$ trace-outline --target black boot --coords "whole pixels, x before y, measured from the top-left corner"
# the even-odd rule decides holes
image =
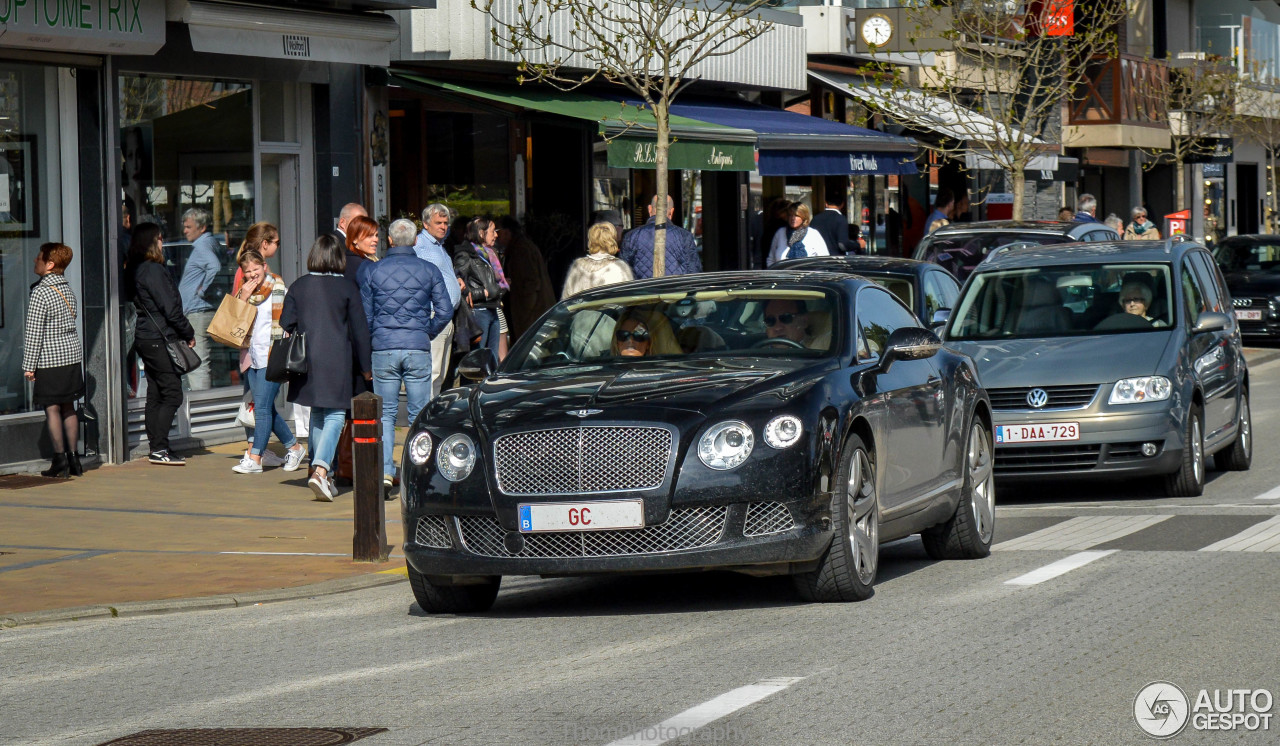
[[[83,476],[84,471],[78,455],[74,450],[65,454],[69,469],[69,473],[71,476],[78,477]]]
[[[66,454],[58,453],[53,457],[51,467],[47,470],[41,472],[42,476],[49,477],[67,478],[69,472],[69,466]]]

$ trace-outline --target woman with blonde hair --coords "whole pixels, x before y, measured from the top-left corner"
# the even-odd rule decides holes
[[[773,239],[766,266],[771,266],[777,262],[786,259],[802,258],[812,256],[826,256],[830,254],[828,247],[818,231],[809,229],[813,211],[804,202],[792,202],[788,210],[788,224],[778,229]]]
[[[232,293],[238,293],[244,281],[243,269],[239,266],[241,257],[248,251],[253,251],[261,255],[264,260],[268,260],[278,252],[280,244],[280,236],[278,228],[272,224],[264,221],[253,224],[248,230],[235,256],[237,267],[234,279]]]
[[[627,310],[620,318],[614,328],[614,338],[611,344],[611,352],[614,357],[639,357],[657,355],[674,355],[684,353],[665,314],[653,307],[635,307]]]
[[[589,228],[588,236],[587,256],[576,259],[571,266],[565,280],[562,296],[562,300],[576,294],[592,288],[633,280],[634,276],[630,266],[623,260],[617,257],[619,250],[617,239],[617,230],[613,224],[606,222],[597,222]]]

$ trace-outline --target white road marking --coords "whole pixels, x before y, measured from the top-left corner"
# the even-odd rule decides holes
[[[1013,579],[1006,581],[1006,584],[1024,586],[1034,585],[1054,578],[1118,551],[1113,549],[1100,551],[1083,551],[1070,556]]]
[[[1134,516],[1094,516],[1073,518],[1062,523],[995,545],[994,550],[1083,550],[1111,541],[1147,528],[1172,517],[1171,515],[1138,515]]]
[[[687,737],[690,733],[730,714],[766,698],[800,681],[805,677],[776,677],[735,689],[696,706],[659,723],[612,742],[606,746],[658,746],[672,740]]]
[[[1203,548],[1198,551],[1221,552],[1280,552],[1280,515],[1253,525],[1239,533]]]
[[[1276,500],[1280,500],[1280,485],[1254,498],[1256,500],[1265,501]]]

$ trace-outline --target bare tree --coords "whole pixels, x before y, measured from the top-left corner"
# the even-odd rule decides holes
[[[926,146],[948,157],[978,156],[1002,171],[1013,198],[1013,218],[1023,218],[1026,171],[1036,158],[1059,150],[1062,104],[1075,98],[1088,82],[1090,60],[1117,54],[1116,25],[1129,14],[1125,0],[1097,0],[1086,7],[1076,4],[1074,26],[1063,23],[1064,4],[1052,2],[1031,6],[1041,8],[1037,15],[1028,14],[1025,3],[1001,0],[959,0],[951,8],[949,29],[938,29],[938,9],[923,5],[906,11],[906,40],[920,54],[936,52],[936,64],[920,69],[883,65],[877,75],[883,95],[877,107],[892,120],[922,130],[944,129],[952,135]],[[950,48],[938,51],[937,39]]]
[[[1165,80],[1149,80],[1147,84],[1156,88],[1153,95],[1167,103],[1170,134],[1170,147],[1166,149],[1140,149],[1148,156],[1147,169],[1163,164],[1173,164],[1176,174],[1175,194],[1177,210],[1187,209],[1186,179],[1186,165],[1214,154],[1217,144],[1240,126],[1241,117],[1236,108],[1236,97],[1242,81],[1236,69],[1220,58],[1210,57],[1203,60],[1171,60],[1169,74]]]
[[[664,206],[668,198],[668,165],[670,141],[670,106],[680,93],[697,80],[697,66],[710,58],[732,54],[767,32],[773,26],[759,12],[767,0],[735,2],[728,0],[472,0],[472,5],[494,20],[492,43],[517,59],[523,81],[541,81],[566,91],[598,79],[620,85],[639,97],[655,119],[657,203]],[[656,210],[653,276],[665,275],[666,210]]]

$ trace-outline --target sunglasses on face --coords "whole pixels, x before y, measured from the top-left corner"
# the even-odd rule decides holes
[[[615,336],[618,342],[622,343],[633,339],[637,343],[644,343],[649,341],[650,335],[646,328],[637,328],[633,330],[619,330],[615,332]]]
[[[764,316],[763,319],[767,327],[772,327],[780,323],[784,325],[789,325],[795,320],[796,314],[790,313],[784,313],[776,316],[768,315]]]
[[[1146,304],[1145,298],[1141,297],[1129,297],[1121,299],[1121,303],[1126,305],[1133,303],[1139,303]]]

